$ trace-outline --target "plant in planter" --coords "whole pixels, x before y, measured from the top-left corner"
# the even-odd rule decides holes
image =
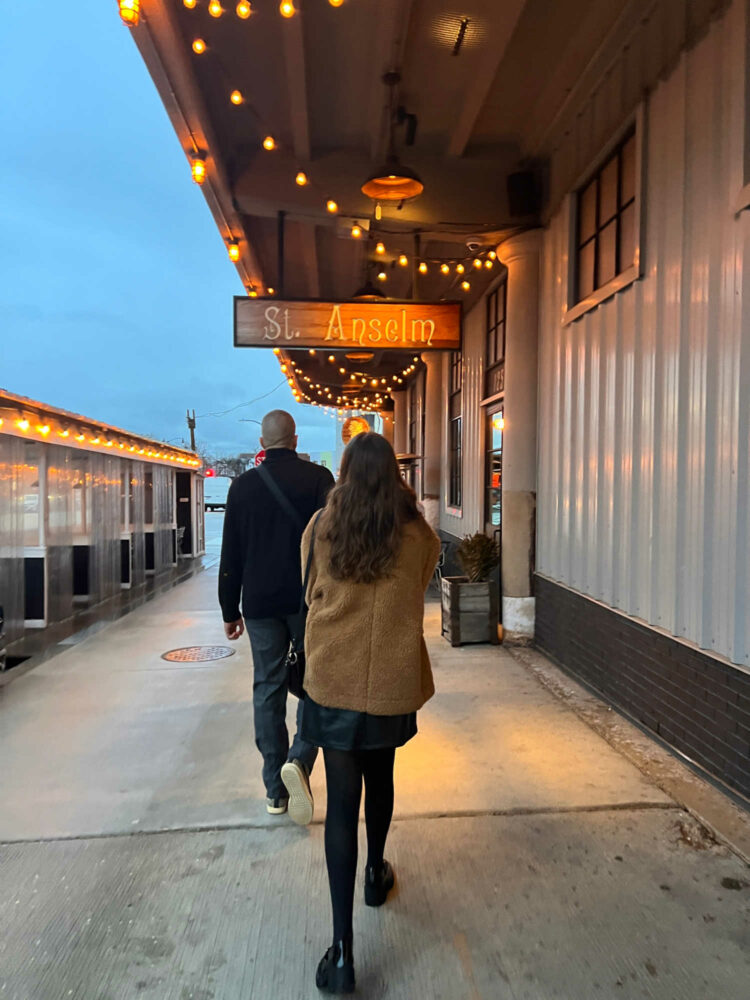
[[[463,539],[457,548],[457,558],[466,575],[461,577],[443,577],[441,587],[442,633],[454,646],[472,642],[498,642],[498,586],[488,578],[500,559],[497,542],[480,532]]]

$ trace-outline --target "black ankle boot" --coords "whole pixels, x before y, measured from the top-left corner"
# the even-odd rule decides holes
[[[382,906],[395,882],[393,868],[388,861],[384,860],[380,866],[367,866],[365,870],[365,904],[372,907]]]
[[[353,960],[352,944],[351,940],[341,940],[335,942],[327,951],[319,963],[316,975],[316,984],[318,988],[332,994],[346,994],[353,993],[355,988],[355,978]]]

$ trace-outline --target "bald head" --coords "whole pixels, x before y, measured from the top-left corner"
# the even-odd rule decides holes
[[[297,444],[296,427],[293,417],[287,412],[279,409],[272,411],[265,415],[262,421],[261,438],[261,443],[265,450],[279,448],[296,449]]]

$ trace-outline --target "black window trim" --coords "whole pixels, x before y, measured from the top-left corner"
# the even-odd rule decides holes
[[[647,119],[645,101],[638,108],[634,114],[629,115],[619,128],[614,131],[610,140],[595,159],[573,184],[568,199],[568,228],[567,299],[562,319],[562,326],[569,325],[642,277],[644,256],[642,242],[644,232],[643,221],[643,208],[645,185],[645,161],[644,152],[646,141]],[[634,264],[579,302],[576,301],[577,281],[577,244],[578,198],[580,193],[601,168],[611,159],[612,155],[633,131],[636,140],[635,159],[635,209]]]

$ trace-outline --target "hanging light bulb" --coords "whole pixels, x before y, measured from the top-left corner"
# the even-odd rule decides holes
[[[242,104],[244,100],[242,93],[236,89],[231,92],[230,96],[230,100],[236,107]]]
[[[140,17],[140,0],[119,0],[119,12],[122,20],[128,27],[134,27],[138,25]]]
[[[356,239],[361,238],[362,230],[358,223],[355,222],[351,230],[351,236]]]
[[[307,185],[308,181],[308,177],[304,171],[300,171],[296,174],[295,181],[298,186],[303,186]]]
[[[492,260],[488,258],[488,259],[485,260],[484,265],[486,269],[492,269],[494,265]]]
[[[296,12],[296,9],[292,0],[282,0],[279,7],[279,11],[284,18],[292,18]]]
[[[250,17],[252,12],[251,5],[247,0],[240,0],[236,7],[236,13],[239,18],[246,19]]]
[[[252,287],[248,289],[248,296],[252,298],[257,298],[258,296],[258,292]]]
[[[201,38],[196,38],[192,43],[192,47],[193,51],[197,54],[203,54],[206,50],[207,46],[205,41]]]
[[[418,271],[422,274],[426,274],[428,271],[428,266],[426,262],[422,261],[419,265]]]
[[[482,267],[482,263],[481,259],[477,258],[473,259],[473,264],[474,268],[478,269]]]
[[[345,0],[329,0],[329,4],[333,7],[336,8],[341,7],[344,1]]]
[[[263,139],[262,144],[264,149],[268,151],[273,151],[276,147],[276,143],[274,138],[270,135],[266,135]]]
[[[220,0],[210,0],[208,7],[208,11],[211,16],[215,18],[220,18],[225,11],[221,5]]]
[[[329,199],[326,204],[327,211],[331,214],[336,214],[338,211],[338,205],[335,200]]]
[[[407,266],[408,262],[407,254],[401,253],[398,258],[398,262],[400,266]]]
[[[228,254],[231,261],[235,262],[239,261],[241,256],[240,249],[239,245],[235,242],[230,242],[228,245]]]
[[[183,5],[188,9],[195,9],[197,2],[197,0],[183,0]]]
[[[494,261],[496,259],[497,255],[495,251],[491,249],[488,253],[488,257]]]
[[[206,161],[201,155],[196,155],[191,158],[191,169],[192,177],[195,183],[202,185],[206,178]]]
[[[448,274],[450,270],[449,264],[445,263],[444,262],[441,266],[441,272],[444,274]]]
[[[465,291],[469,291],[471,286],[469,281],[468,280],[464,280],[461,284],[462,289]]]
[[[382,281],[386,281],[387,277],[385,270],[381,269],[378,273],[377,278],[378,276],[378,280]]]
[[[266,290],[267,295],[271,296],[275,294],[275,290],[274,288],[269,286]],[[294,362],[291,363],[294,364]]]
[[[462,263],[458,263],[456,267],[456,270],[457,274],[462,275],[465,271],[465,267]]]
[[[385,254],[386,250],[385,246],[383,242],[380,241],[376,244],[375,251],[377,254],[381,255]]]

